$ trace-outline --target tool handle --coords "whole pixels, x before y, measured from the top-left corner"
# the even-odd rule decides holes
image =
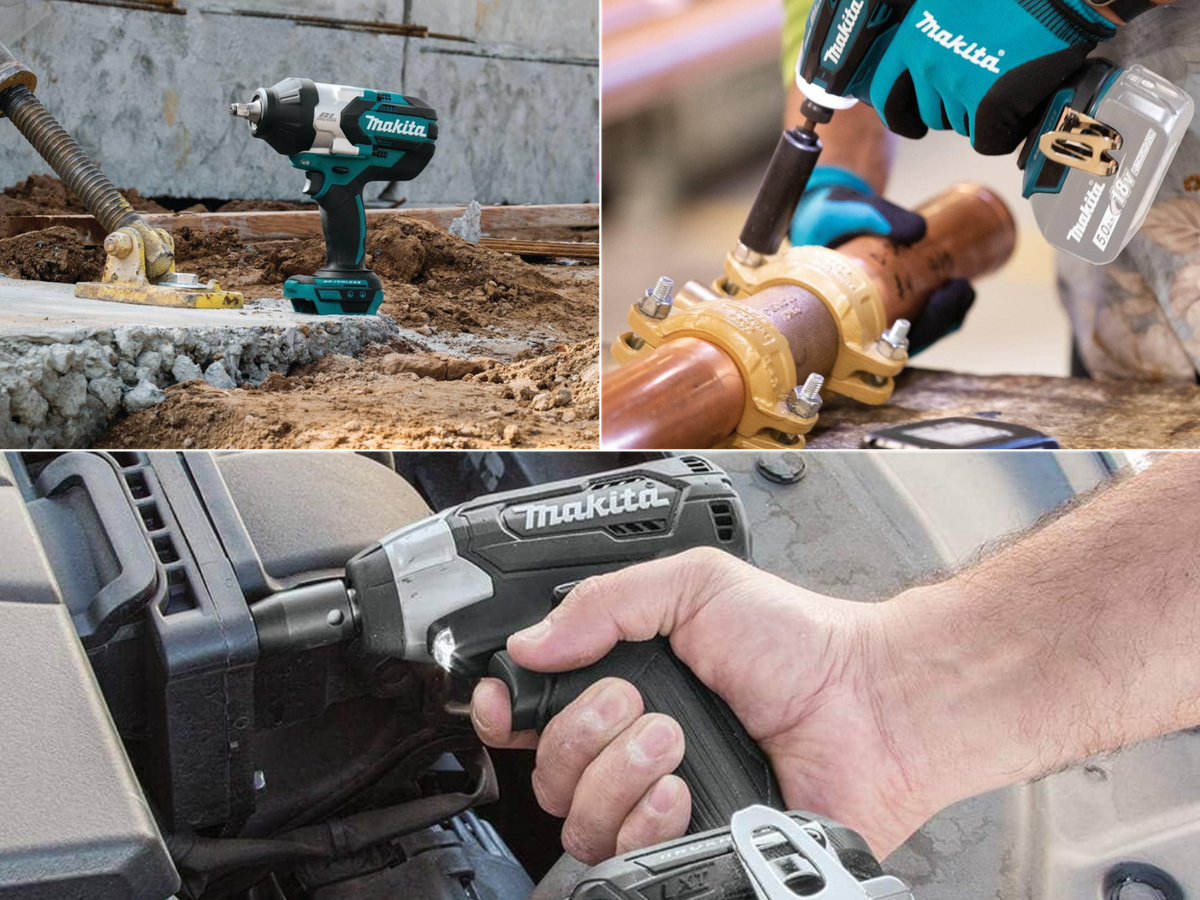
[[[325,270],[362,270],[366,251],[366,219],[361,185],[353,183],[349,185],[334,185],[316,197],[320,210],[327,255]]]
[[[548,675],[520,669],[504,651],[494,655],[488,673],[506,682],[513,702],[513,730],[542,729],[550,719],[580,695],[588,687],[606,676],[621,678],[634,684],[642,694],[646,711],[666,714],[681,724],[687,747],[677,772],[689,787],[692,798],[691,834],[725,826],[735,812],[757,803],[784,809],[782,794],[767,758],[726,703],[695,676],[675,655],[664,637],[645,642],[618,644],[608,655],[594,665],[568,673]]]

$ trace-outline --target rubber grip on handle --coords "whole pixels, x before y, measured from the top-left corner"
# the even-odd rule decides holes
[[[363,268],[365,256],[366,226],[365,208],[362,199],[361,187],[335,185],[317,200],[320,210],[327,255],[326,269],[358,270]]]
[[[691,789],[692,813],[689,834],[726,826],[734,813],[752,804],[765,804],[784,810],[783,797],[768,760],[726,703],[698,679],[673,653],[665,637],[646,642],[618,644],[606,657],[590,667],[557,675],[546,675],[522,669],[503,651],[494,655],[489,666],[489,674],[506,682],[514,705],[513,730],[539,730],[593,683],[609,676],[633,682],[642,694],[646,711],[665,714],[676,720],[684,730],[686,751],[677,773]]]

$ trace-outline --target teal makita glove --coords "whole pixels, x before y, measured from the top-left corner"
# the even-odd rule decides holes
[[[822,166],[814,171],[793,218],[790,235],[793,246],[825,246],[834,248],[851,239],[865,235],[876,235],[890,238],[902,244],[912,244],[924,237],[926,230],[925,218],[877,196],[866,181],[851,171],[833,166]]]
[[[869,93],[871,103],[890,130],[908,138],[922,138],[929,129],[955,131],[970,137],[975,150],[986,155],[1004,155],[1016,149],[1036,125],[1039,112],[1061,83],[1083,65],[1092,49],[1115,36],[1115,27],[1082,0],[920,0],[910,10],[872,76]]]
[[[878,235],[906,245],[913,244],[925,237],[927,227],[925,218],[877,196],[865,180],[849,170],[826,165],[816,169],[794,215],[790,235],[792,246],[826,246],[835,248],[856,237],[867,235]],[[964,280],[952,280],[931,295],[921,314],[913,321],[909,335],[911,355],[915,355],[960,328],[977,296],[970,283]]]

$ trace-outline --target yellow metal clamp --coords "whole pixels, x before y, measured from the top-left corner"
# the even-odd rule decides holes
[[[795,385],[795,362],[787,341],[767,317],[729,297],[722,297],[697,282],[691,282],[676,296],[672,312],[664,319],[655,319],[643,313],[636,305],[630,309],[628,321],[634,331],[623,336],[612,348],[613,356],[623,366],[647,348],[655,348],[670,340],[685,337],[697,337],[715,344],[733,359],[741,371],[746,388],[746,403],[744,415],[729,446],[738,446],[738,438],[751,439],[767,430],[796,436],[807,434],[817,422],[817,416],[805,418],[792,414],[786,401]]]
[[[823,302],[837,325],[841,344],[835,365],[825,383],[826,390],[872,405],[882,405],[889,400],[894,390],[894,378],[902,372],[907,363],[907,353],[892,359],[879,350],[880,339],[887,327],[886,314],[878,289],[866,274],[836,251],[820,247],[799,247],[784,250],[755,268],[738,263],[731,254],[726,261],[727,278],[717,283],[718,290],[739,296],[750,296],[775,285],[797,285],[806,289]]]
[[[880,340],[887,326],[885,309],[877,288],[865,273],[836,251],[817,247],[790,248],[756,266],[747,266],[727,257],[726,274],[711,290],[693,281],[684,287],[666,318],[655,318],[634,304],[628,318],[633,331],[622,336],[611,351],[622,366],[644,352],[675,338],[696,337],[717,345],[737,363],[746,385],[746,409],[735,433],[724,446],[753,449],[803,446],[804,438],[818,422],[818,414],[803,418],[793,413],[788,402],[798,387],[795,360],[785,337],[766,314],[743,302],[768,287],[797,284],[821,300],[837,324],[840,346],[834,368],[825,382],[825,389],[874,406],[888,402],[894,389],[894,379],[907,365],[907,353],[902,350],[887,357],[880,349]]]

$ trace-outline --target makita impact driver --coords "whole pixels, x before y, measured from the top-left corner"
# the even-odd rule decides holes
[[[288,158],[293,166],[307,173],[304,193],[314,198],[320,207],[327,252],[326,265],[313,276],[293,276],[285,282],[284,293],[297,312],[319,314],[375,314],[384,299],[381,279],[365,267],[366,225],[363,191],[368,183],[378,181],[407,181],[418,177],[433,156],[438,129],[436,112],[418,98],[354,87],[316,83],[308,79],[288,78],[269,88],[258,88],[250,102],[231,104],[230,114],[248,120],[251,133]]]
[[[781,794],[767,760],[726,704],[705,686],[674,656],[666,639],[619,645],[603,660],[584,670],[550,677],[520,670],[503,651],[509,635],[542,619],[580,580],[698,547],[717,547],[745,560],[750,557],[750,537],[742,504],[725,473],[699,457],[657,461],[634,468],[479,498],[400,530],[354,557],[346,566],[345,580],[278,593],[252,606],[263,653],[345,641],[357,663],[366,673],[387,671],[399,661],[435,664],[471,680],[490,674],[505,680],[512,695],[515,728],[538,729],[589,685],[606,676],[624,677],[639,686],[647,708],[673,716],[684,729],[688,746],[679,772],[693,792],[693,832],[727,826],[732,813],[756,803],[782,808]]]
[[[1095,264],[1106,264],[1117,257],[1141,227],[1191,122],[1195,103],[1182,89],[1138,65],[1124,71],[1107,60],[1092,59],[1054,94],[1025,146],[1019,162],[1025,171],[1024,196],[1031,200],[1041,231],[1053,246]],[[797,66],[797,82],[806,99],[801,108],[806,124],[783,134],[732,257],[740,264],[755,266],[778,251],[823,149],[815,128],[831,121],[835,112],[867,101],[877,66],[901,28],[919,28],[925,37],[973,63],[998,74],[1005,54],[997,48],[989,49],[946,29],[928,13],[920,20],[905,19],[917,0],[830,0],[814,3]],[[947,65],[957,64],[956,57],[947,56]]]

